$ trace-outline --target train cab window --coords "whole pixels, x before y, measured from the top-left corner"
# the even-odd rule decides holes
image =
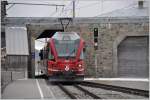
[[[84,59],[84,55],[83,50],[80,55],[80,59]]]
[[[54,39],[54,41],[57,53],[58,53],[58,57],[63,58],[68,58],[66,59],[71,58],[75,58],[78,48],[78,47],[80,40],[79,39],[75,40],[58,40]]]

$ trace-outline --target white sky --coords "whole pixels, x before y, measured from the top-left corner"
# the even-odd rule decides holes
[[[64,16],[67,17],[72,16],[72,0],[8,0],[8,2],[18,2],[20,3],[24,2],[29,3],[41,3],[58,4],[62,4],[67,5],[64,7],[64,11],[63,12],[63,7],[58,7],[58,9],[56,12],[56,7],[36,5],[15,5],[8,10],[7,11],[8,17],[60,17]],[[93,17],[101,14],[106,13],[113,11],[117,9],[120,9],[128,7],[133,5],[137,5],[137,0],[76,0],[76,17]],[[8,5],[7,8],[8,8],[12,5]]]
[[[40,50],[45,46],[45,38],[43,38],[35,40],[35,49]]]

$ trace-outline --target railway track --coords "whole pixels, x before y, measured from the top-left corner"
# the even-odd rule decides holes
[[[78,85],[74,84],[72,86],[81,91],[88,95],[94,99],[102,99],[100,97],[85,89]],[[59,88],[64,92],[72,99],[80,99],[76,97],[75,94],[74,94],[68,89],[63,85],[62,84],[58,84]]]
[[[100,97],[96,95],[91,92],[90,92],[87,90],[78,85],[75,85],[73,86],[80,90],[84,92],[84,93],[89,95],[90,96],[94,98],[92,99],[102,99]]]
[[[59,88],[64,92],[72,99],[78,99],[70,92],[72,91],[70,91],[61,84],[58,84]]]
[[[103,84],[90,82],[83,82],[79,84],[81,85],[91,87],[105,89],[106,90],[110,90],[114,91],[121,92],[129,94],[137,95],[140,96],[149,97],[149,91],[137,89],[128,88],[126,87],[122,87],[110,85]]]
[[[78,83],[74,82],[70,84],[71,83],[66,83],[60,82],[62,83],[58,82],[52,84],[57,87],[55,87],[55,89],[54,89],[54,94],[57,93],[61,93],[61,95],[58,95],[58,99],[62,95],[63,98],[78,99],[115,99],[113,98],[118,99],[129,99],[133,98],[136,99],[140,98],[141,99],[146,97],[147,99],[149,96],[149,91],[136,89],[129,88],[125,87],[121,87],[117,86],[109,85],[98,83],[83,81],[85,82]],[[56,88],[58,88],[59,92],[57,91],[55,91]],[[56,95],[57,97],[57,94]]]

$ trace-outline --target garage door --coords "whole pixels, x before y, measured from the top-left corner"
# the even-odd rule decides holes
[[[122,41],[118,47],[118,73],[119,77],[123,77],[136,78],[145,78],[149,76],[148,59],[148,36],[134,36],[136,37],[129,36],[131,37],[124,38],[126,39]]]

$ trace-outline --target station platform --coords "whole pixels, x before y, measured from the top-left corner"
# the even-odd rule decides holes
[[[99,83],[111,85],[125,87],[137,89],[145,90],[149,90],[149,79],[141,79],[137,78],[139,79],[135,78],[86,78],[83,80],[97,83]]]
[[[53,98],[53,94],[52,96],[51,92],[44,79],[21,79],[23,80],[18,80],[14,81],[7,86],[4,90],[1,96],[2,96],[2,99],[40,99],[51,98],[49,99]]]
[[[51,87],[48,85],[44,79],[22,79],[20,80],[16,80],[9,84],[4,90],[1,96],[2,96],[2,99],[54,99],[56,98],[55,95],[52,91]],[[85,81],[95,82],[97,83],[101,83],[105,84],[118,86],[125,87],[133,88],[138,89],[145,90],[149,90],[149,79],[132,79],[116,78],[85,78]]]

